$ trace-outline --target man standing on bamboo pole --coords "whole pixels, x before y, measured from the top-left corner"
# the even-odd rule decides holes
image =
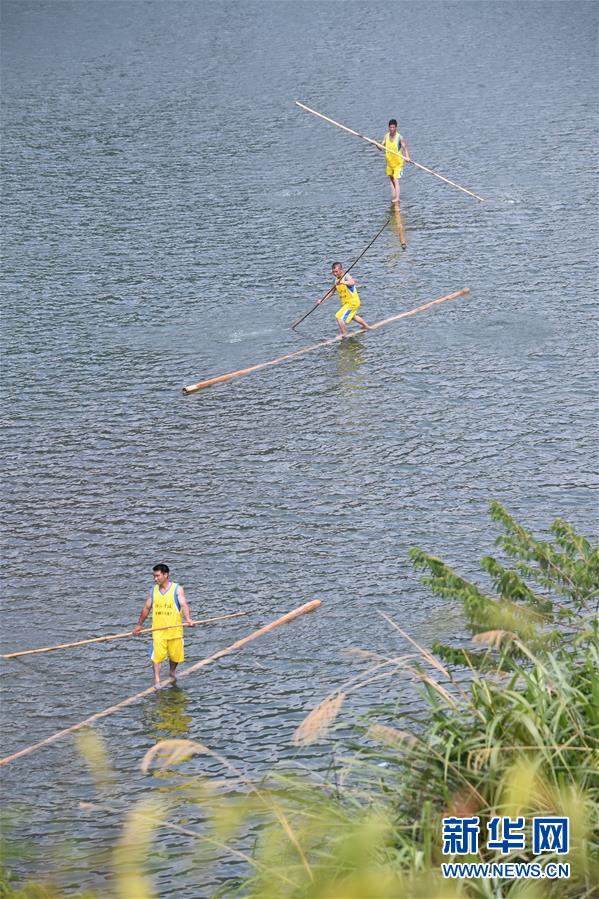
[[[182,585],[170,581],[168,564],[160,563],[153,568],[154,587],[149,589],[147,599],[140,613],[138,623],[132,633],[137,636],[141,631],[143,624],[152,609],[152,628],[166,628],[153,633],[153,646],[151,657],[154,674],[154,686],[160,688],[160,674],[162,663],[169,659],[169,677],[176,682],[175,672],[178,664],[184,660],[184,650],[182,621],[184,616],[186,625],[194,626]]]
[[[354,319],[361,326],[362,330],[370,330],[371,327],[357,312],[361,304],[357,289],[356,283],[352,276],[344,272],[340,262],[333,262],[332,267],[332,272],[335,279],[335,284],[322,299],[318,301],[318,306],[324,302],[336,292],[342,305],[335,315],[343,338],[347,337],[347,325]]]
[[[399,204],[400,200],[400,180],[404,163],[404,156],[407,161],[411,162],[410,155],[404,137],[397,130],[397,120],[393,118],[388,123],[389,130],[381,142],[386,149],[386,173],[389,177],[391,185],[391,200],[393,204]]]

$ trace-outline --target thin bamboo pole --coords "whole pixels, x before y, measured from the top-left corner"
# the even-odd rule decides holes
[[[44,739],[8,756],[0,758],[0,766],[6,765],[60,739],[65,736],[92,724],[164,688],[174,681],[170,676],[160,687],[150,687],[125,699],[120,702],[90,716],[82,721],[63,729]],[[177,681],[182,679],[228,654],[232,653],[246,644],[302,615],[317,609],[321,604],[321,600],[314,600],[301,606],[259,629],[236,641],[229,646],[195,663],[178,674]]]
[[[182,387],[183,395],[189,395],[219,383],[223,383],[250,373],[293,359],[320,348],[332,345],[343,339],[342,334],[337,336],[297,350],[272,360],[257,364],[244,369],[238,370],[200,381],[195,384]],[[391,322],[425,310],[433,306],[469,293],[470,288],[464,288],[459,291],[444,296],[413,309],[372,324],[370,329],[375,329]],[[365,330],[353,332],[348,336],[364,335],[369,333]]]
[[[379,142],[360,133],[307,106],[299,101],[294,102],[299,107],[355,136],[356,136],[386,152],[392,153],[393,155],[404,158],[402,153],[389,149]],[[409,160],[414,166],[427,172],[462,191],[480,201],[484,201],[483,198],[437,172],[413,160]]]
[[[0,655],[1,659],[9,659],[34,654],[44,653],[76,647],[93,643],[118,639],[136,636],[133,631],[128,631],[114,634],[85,639],[78,641],[56,645],[21,651]],[[225,615],[194,621],[193,626],[206,624],[211,622],[223,620],[247,615],[247,612],[238,612]],[[156,628],[144,628],[138,633],[143,634],[151,633],[163,630],[172,629],[173,625]],[[180,626],[187,627],[192,626],[184,622]]]

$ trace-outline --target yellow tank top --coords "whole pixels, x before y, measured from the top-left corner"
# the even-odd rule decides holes
[[[343,305],[347,305],[351,308],[358,308],[360,305],[360,300],[356,285],[351,287],[344,283],[335,285],[342,306]]]
[[[157,585],[154,585],[152,597],[152,628],[170,627],[169,629],[157,632],[164,640],[183,638],[182,618],[180,607],[176,594],[178,584],[171,582],[166,592],[162,593]],[[171,630],[170,625],[174,625]]]
[[[404,162],[400,144],[401,136],[397,131],[393,139],[388,131],[383,142],[385,147],[394,151],[394,153],[386,152],[386,162],[389,167],[402,169]],[[395,155],[397,153],[401,154],[399,156]]]

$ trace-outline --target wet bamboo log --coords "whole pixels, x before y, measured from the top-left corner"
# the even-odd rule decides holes
[[[291,360],[323,347],[329,346],[345,339],[341,335],[337,336],[286,354],[280,357],[245,368],[200,381],[182,388],[183,395],[189,395],[215,385],[226,382],[253,372]],[[434,306],[460,297],[470,292],[470,288],[464,288],[423,304],[413,309],[400,313],[379,321],[371,325],[371,331],[390,323],[426,310]],[[362,329],[349,333],[348,338],[368,334],[368,331]]]

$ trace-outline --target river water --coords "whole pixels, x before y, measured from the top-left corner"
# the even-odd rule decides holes
[[[187,592],[194,617],[243,610],[249,614],[193,633],[187,641],[187,661],[195,661],[312,598],[323,607],[170,689],[99,723],[119,779],[112,801],[118,810],[160,788],[160,781],[139,771],[140,758],[157,739],[180,736],[198,739],[254,777],[293,755],[292,731],[313,705],[358,669],[352,647],[387,653],[405,649],[381,610],[423,643],[461,638],[461,613],[421,586],[406,556],[411,545],[428,549],[470,576],[498,533],[486,511],[495,496],[526,526],[543,535],[553,517],[564,516],[589,536],[596,530],[596,369],[592,328],[596,279],[597,5],[593,3],[7,2],[2,5],[3,47],[4,547],[3,652],[128,629],[136,622],[156,561],[166,561]],[[1,663],[3,756],[150,685],[147,643],[139,638]],[[83,813],[77,803],[94,795],[88,771],[68,738],[3,768],[4,797],[18,835],[38,850],[16,867],[27,875],[49,865],[59,838],[70,840],[70,866],[60,878],[69,890],[106,886],[107,870],[91,861],[118,833],[119,813]],[[468,285],[471,294],[367,335],[188,398],[182,385],[278,356],[336,333],[334,300],[308,318],[297,335],[288,326],[327,289],[332,260],[352,261],[391,212],[383,161],[375,149],[296,108],[295,98],[379,140],[394,115],[414,159],[484,196],[484,204],[411,167],[402,182],[402,214],[409,248],[402,252],[396,226],[390,225],[355,269],[367,320],[384,318]],[[210,896],[214,886],[190,865],[185,842],[158,832],[157,895]],[[419,700],[410,686],[398,680],[353,694],[343,715],[346,721],[380,700],[398,696],[408,710]],[[330,762],[330,746],[298,757],[324,769]],[[197,759],[186,770],[222,773],[216,763]]]

